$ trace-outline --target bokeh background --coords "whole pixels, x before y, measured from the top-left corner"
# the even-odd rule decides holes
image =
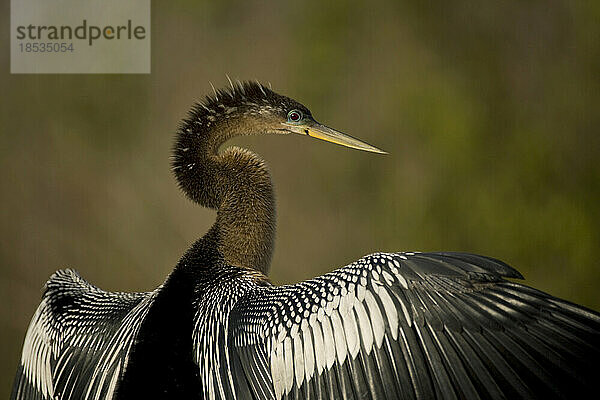
[[[600,206],[600,2],[557,0],[486,2],[475,7],[470,1],[322,1],[278,2],[188,1],[152,2],[152,74],[146,75],[9,75],[9,1],[2,0],[0,128],[0,342],[3,348],[0,369],[0,397],[7,397],[29,319],[38,304],[43,283],[57,268],[74,267],[93,284],[114,291],[148,291],[160,284],[189,245],[209,228],[216,214],[191,204],[178,190],[169,169],[169,156],[174,130],[193,102],[211,91],[209,81],[220,87],[227,84],[226,76],[270,82],[274,89],[306,103],[320,121],[389,151],[387,157],[363,153],[302,137],[254,137],[234,141],[258,152],[270,163],[278,200],[278,234],[271,275],[276,283],[296,282],[341,266],[375,250],[461,250],[500,258],[522,271],[528,284],[595,309],[600,309]]]

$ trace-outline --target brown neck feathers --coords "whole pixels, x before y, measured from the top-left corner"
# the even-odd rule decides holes
[[[211,120],[199,122],[198,129],[192,129],[184,125],[180,130],[174,150],[173,167],[179,184],[189,198],[201,205],[217,210],[217,218],[210,235],[203,238],[222,255],[228,264],[255,269],[267,275],[272,255],[275,235],[275,202],[270,175],[263,161],[256,155],[245,149],[230,147],[219,153],[219,146],[231,137],[250,133],[239,132],[233,124],[214,122],[210,129],[202,129],[202,124],[207,125]]]

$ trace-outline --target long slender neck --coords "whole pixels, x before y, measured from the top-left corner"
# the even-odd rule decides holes
[[[173,168],[180,185],[189,198],[203,206],[217,210],[216,222],[210,230],[201,240],[203,246],[212,246],[229,264],[258,270],[267,276],[273,249],[276,222],[274,194],[270,175],[263,161],[250,151],[232,146],[219,154],[219,146],[231,137],[252,133],[239,131],[239,126],[228,121],[216,121],[209,130],[210,119],[195,129],[185,126],[181,129],[175,148]]]

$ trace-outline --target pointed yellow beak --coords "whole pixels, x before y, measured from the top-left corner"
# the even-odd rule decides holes
[[[365,151],[381,154],[388,154],[388,153],[355,138],[316,122],[312,122],[309,124],[298,124],[300,125],[285,124],[289,130],[299,134],[303,134],[315,138],[337,144],[343,146]]]

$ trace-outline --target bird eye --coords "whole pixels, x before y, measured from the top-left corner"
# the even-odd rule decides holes
[[[301,111],[297,110],[291,110],[288,114],[288,122],[294,123],[298,123],[299,122],[303,119],[303,115]]]

